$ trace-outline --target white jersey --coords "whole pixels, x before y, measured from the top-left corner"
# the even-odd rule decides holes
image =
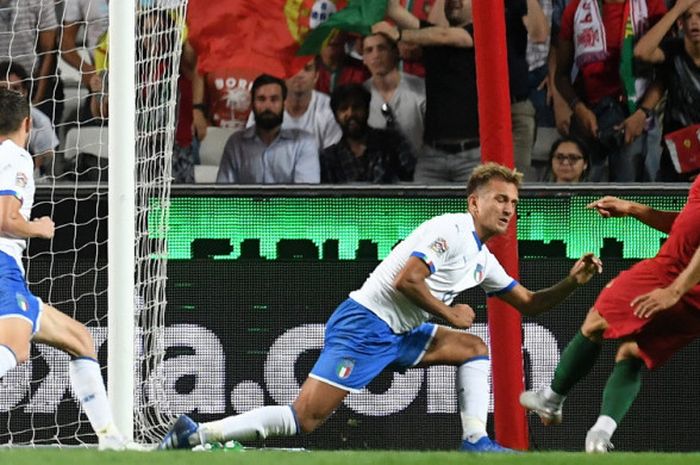
[[[33,176],[34,164],[30,154],[10,140],[5,140],[0,145],[0,195],[12,195],[22,202],[20,213],[25,219],[29,220],[34,200],[35,186]],[[23,272],[22,257],[23,252],[26,247],[26,240],[0,235],[0,250],[14,258],[19,267]]]
[[[411,256],[419,257],[427,264],[431,272],[426,281],[432,295],[449,306],[460,292],[480,285],[489,295],[510,291],[518,282],[508,275],[496,258],[480,240],[475,231],[473,219],[469,213],[441,215],[426,221],[416,229],[387,256],[371,274],[360,289],[349,294],[351,298],[370,310],[389,325],[395,333],[403,333],[418,326],[432,317],[395,288],[393,284],[396,277]]]

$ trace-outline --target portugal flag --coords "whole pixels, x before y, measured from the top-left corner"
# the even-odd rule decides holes
[[[320,28],[313,36],[312,43],[306,45],[305,54],[310,55],[317,53],[321,43],[334,28],[368,32],[372,24],[382,19],[386,8],[386,0],[350,0],[350,6],[345,8],[348,0],[189,0],[187,21],[190,41],[198,55],[198,71],[205,73],[224,68],[256,68],[262,72],[283,78],[292,76],[308,62],[311,57],[298,55],[301,44],[311,32],[333,16],[332,27]]]

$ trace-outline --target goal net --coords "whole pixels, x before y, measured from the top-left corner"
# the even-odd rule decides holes
[[[109,84],[118,69],[110,69],[110,58],[117,50],[109,50],[109,37],[115,22],[109,15],[109,0],[12,0],[0,4],[0,82],[25,91],[31,100],[34,124],[29,148],[36,161],[37,190],[33,216],[51,215],[57,226],[54,240],[30,240],[25,265],[30,289],[37,296],[86,325],[93,336],[105,380],[107,376],[107,323],[108,311],[108,179],[110,168],[120,163],[120,149],[134,140],[128,133],[109,144],[108,129],[109,114],[108,95],[118,99],[121,90]],[[134,440],[153,443],[163,432],[170,418],[159,367],[164,355],[164,321],[167,254],[164,239],[167,222],[176,113],[180,55],[186,35],[185,18],[187,0],[136,0],[134,13],[135,75],[135,236],[134,247],[120,252],[135,255],[133,396]],[[96,443],[96,438],[70,387],[67,354],[37,343],[31,349],[31,359],[8,373],[0,382],[0,445],[79,445]]]

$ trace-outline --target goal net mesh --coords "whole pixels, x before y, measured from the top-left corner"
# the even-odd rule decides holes
[[[108,151],[109,92],[118,98],[119,89],[109,88],[109,12],[107,0],[8,0],[0,3],[0,84],[23,90],[32,101],[33,126],[29,149],[35,159],[37,189],[33,217],[50,215],[58,226],[53,240],[29,240],[26,267],[30,290],[41,299],[86,325],[93,336],[104,378],[107,379],[107,186],[110,164],[120,163],[119,150]],[[180,55],[186,37],[185,18],[187,0],[137,0],[135,14],[136,78],[135,250],[136,261],[134,429],[135,441],[153,443],[161,436],[171,418],[159,366],[164,356],[164,315],[166,303],[167,255],[166,238],[175,128]],[[0,382],[0,444],[41,445],[45,444],[76,445],[96,443],[96,438],[71,389],[68,374],[69,355],[44,345],[34,344],[30,360],[9,372]]]

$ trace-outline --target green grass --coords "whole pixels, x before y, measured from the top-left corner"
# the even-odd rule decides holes
[[[614,453],[594,456],[581,453],[553,452],[541,453],[528,453],[517,455],[473,455],[456,452],[410,452],[382,451],[292,452],[259,450],[239,452],[234,451],[198,452],[183,451],[167,452],[102,452],[86,449],[47,449],[18,449],[0,450],[0,463],[10,465],[140,465],[240,465],[367,465],[371,464],[386,465],[460,465],[471,464],[486,465],[493,464],[544,465],[551,464],[640,465],[695,464],[700,463],[700,453],[684,454],[642,453]]]

